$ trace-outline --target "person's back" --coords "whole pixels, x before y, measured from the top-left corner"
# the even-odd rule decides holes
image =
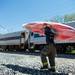
[[[55,35],[52,31],[52,29],[47,26],[44,28],[45,32],[44,30],[46,38],[46,42],[47,44],[54,43],[54,35]]]

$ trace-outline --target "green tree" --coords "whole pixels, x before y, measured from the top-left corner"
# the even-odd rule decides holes
[[[75,21],[75,13],[72,14],[64,15],[64,22]]]
[[[54,17],[49,20],[53,22],[58,22],[63,23],[71,21],[75,21],[75,13],[71,13],[73,14],[67,14],[63,16],[54,16]]]

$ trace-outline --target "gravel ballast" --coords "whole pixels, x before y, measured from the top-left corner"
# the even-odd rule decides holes
[[[49,73],[51,72],[47,71],[41,71],[40,68],[42,65],[41,61],[40,56],[35,54],[36,55],[32,54],[34,55],[30,54],[24,54],[23,52],[23,54],[5,53],[0,52],[0,75],[50,75]],[[75,55],[57,55],[55,61],[56,59],[56,70],[58,74],[56,75],[60,75],[61,75],[60,73],[62,73],[62,75],[66,75],[67,75],[68,72],[70,75],[75,75]],[[51,74],[54,75],[55,75],[57,74]]]

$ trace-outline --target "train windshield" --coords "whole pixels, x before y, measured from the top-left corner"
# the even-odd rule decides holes
[[[37,33],[34,33],[34,38],[43,37],[45,37],[45,35],[41,35]]]
[[[34,34],[34,38],[40,37],[40,35],[38,34]]]

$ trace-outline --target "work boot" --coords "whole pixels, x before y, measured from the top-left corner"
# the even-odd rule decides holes
[[[39,69],[48,69],[48,67],[46,66],[44,66]]]
[[[50,68],[49,71],[52,72],[56,72],[55,68]]]

